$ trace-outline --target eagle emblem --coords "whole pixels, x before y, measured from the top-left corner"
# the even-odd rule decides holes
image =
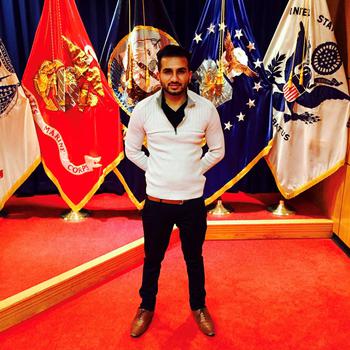
[[[258,77],[258,74],[251,69],[248,65],[248,58],[244,50],[240,48],[235,48],[229,31],[228,30],[224,40],[224,46],[225,50],[222,59],[225,75],[233,82],[234,77],[243,74],[249,77]]]
[[[58,59],[51,60],[45,60],[41,65],[37,73],[34,78],[34,85],[36,90],[43,100],[45,104],[46,109],[53,111],[67,111],[76,106],[82,112],[88,107],[92,107],[97,105],[99,96],[103,97],[104,94],[99,67],[90,65],[95,58],[97,60],[91,46],[86,46],[84,50],[70,41],[67,37],[62,36],[63,41],[67,45],[72,62],[71,66],[66,67],[62,61]]]

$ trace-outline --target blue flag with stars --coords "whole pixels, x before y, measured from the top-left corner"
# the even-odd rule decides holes
[[[272,131],[271,116],[271,86],[266,77],[261,56],[253,37],[244,6],[243,0],[207,0],[201,17],[195,33],[191,48],[192,53],[191,66],[193,73],[194,87],[200,94],[213,102],[219,112],[225,139],[225,158],[205,174],[207,179],[204,194],[207,205],[212,202],[235,184],[264,156],[268,153],[271,146]]]

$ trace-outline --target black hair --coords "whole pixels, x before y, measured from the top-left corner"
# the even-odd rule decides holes
[[[191,56],[189,51],[182,47],[177,45],[173,45],[171,44],[165,46],[157,52],[157,61],[158,69],[160,72],[161,63],[161,59],[165,57],[184,57],[187,59],[188,65],[189,66]]]

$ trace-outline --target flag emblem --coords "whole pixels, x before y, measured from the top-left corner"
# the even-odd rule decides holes
[[[291,83],[287,82],[283,87],[283,91],[286,101],[291,102],[295,101],[300,95],[299,91],[294,83],[292,81]]]
[[[239,181],[263,156],[267,154],[271,146],[270,141],[272,136],[271,109],[272,90],[265,73],[261,56],[250,27],[246,13],[243,0],[207,0],[193,39],[191,48],[192,54],[191,67],[194,72],[193,77],[193,86],[195,90],[214,104],[218,110],[225,139],[225,156],[219,163],[205,173],[206,181],[204,192],[205,203],[209,204]]]
[[[12,85],[0,85],[0,117],[1,117],[6,114],[9,113],[12,108],[16,103],[17,99],[17,92],[18,86],[19,85],[16,84]],[[7,76],[3,77],[0,77],[0,82],[1,84],[1,79],[6,77]]]
[[[28,177],[40,162],[40,151],[34,123],[29,103],[20,84],[4,45],[0,37],[0,138],[1,142],[0,153],[0,211],[6,202],[18,188]]]
[[[65,66],[60,59],[46,60],[43,62],[34,78],[34,85],[38,93],[44,101],[46,109],[53,111],[66,111],[76,106],[82,112],[88,107],[96,106],[98,102],[98,95],[103,97],[104,95],[99,68],[95,66],[90,66],[95,57],[94,51],[89,45],[85,46],[85,51],[76,45],[67,38],[62,36],[63,40],[67,45],[72,62],[72,66]]]
[[[108,71],[108,81],[113,90],[118,103],[125,112],[130,115],[133,109],[138,102],[160,89],[160,84],[157,78],[157,62],[156,53],[164,46],[170,44],[176,44],[176,41],[170,35],[163,31],[151,26],[144,26],[140,25],[134,27],[132,31],[119,41],[112,53],[109,60]]]
[[[338,47],[336,43],[332,42],[325,42],[318,46],[314,51],[312,55],[312,65],[315,71],[319,74],[323,75],[334,74],[342,65],[342,61]]]
[[[5,48],[1,40],[0,42],[0,67],[3,66],[2,73],[4,73],[0,75],[0,117],[9,113],[14,105],[16,104],[18,93],[18,88],[19,84],[10,84],[6,78],[11,78],[12,74],[15,73],[9,57]]]
[[[119,117],[119,109],[101,69],[80,17],[74,0],[45,0],[40,21],[36,33],[31,52],[23,77],[23,81],[35,119],[42,155],[42,160],[45,171],[56,186],[67,204],[74,211],[80,210],[90,199],[97,190],[107,174],[119,163],[123,156]]]
[[[274,142],[270,152],[267,157],[267,161],[274,176],[279,190],[285,198],[292,198],[314,185],[337,170],[344,162],[346,152],[347,134],[346,123],[348,119],[350,105],[346,78],[340,54],[332,28],[323,25],[320,18],[330,18],[326,0],[311,1],[289,0],[279,25],[267,51],[264,59],[269,79],[273,86],[273,102]],[[309,15],[305,16],[295,12],[296,8],[304,8]]]

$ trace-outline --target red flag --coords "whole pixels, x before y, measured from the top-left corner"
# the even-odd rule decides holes
[[[96,191],[109,171],[113,169],[123,157],[122,149],[121,126],[119,119],[119,109],[100,67],[76,7],[74,0],[45,0],[43,11],[35,37],[32,49],[23,78],[23,83],[30,98],[37,129],[45,171],[58,188],[63,198],[72,209],[77,211],[83,207]]]

